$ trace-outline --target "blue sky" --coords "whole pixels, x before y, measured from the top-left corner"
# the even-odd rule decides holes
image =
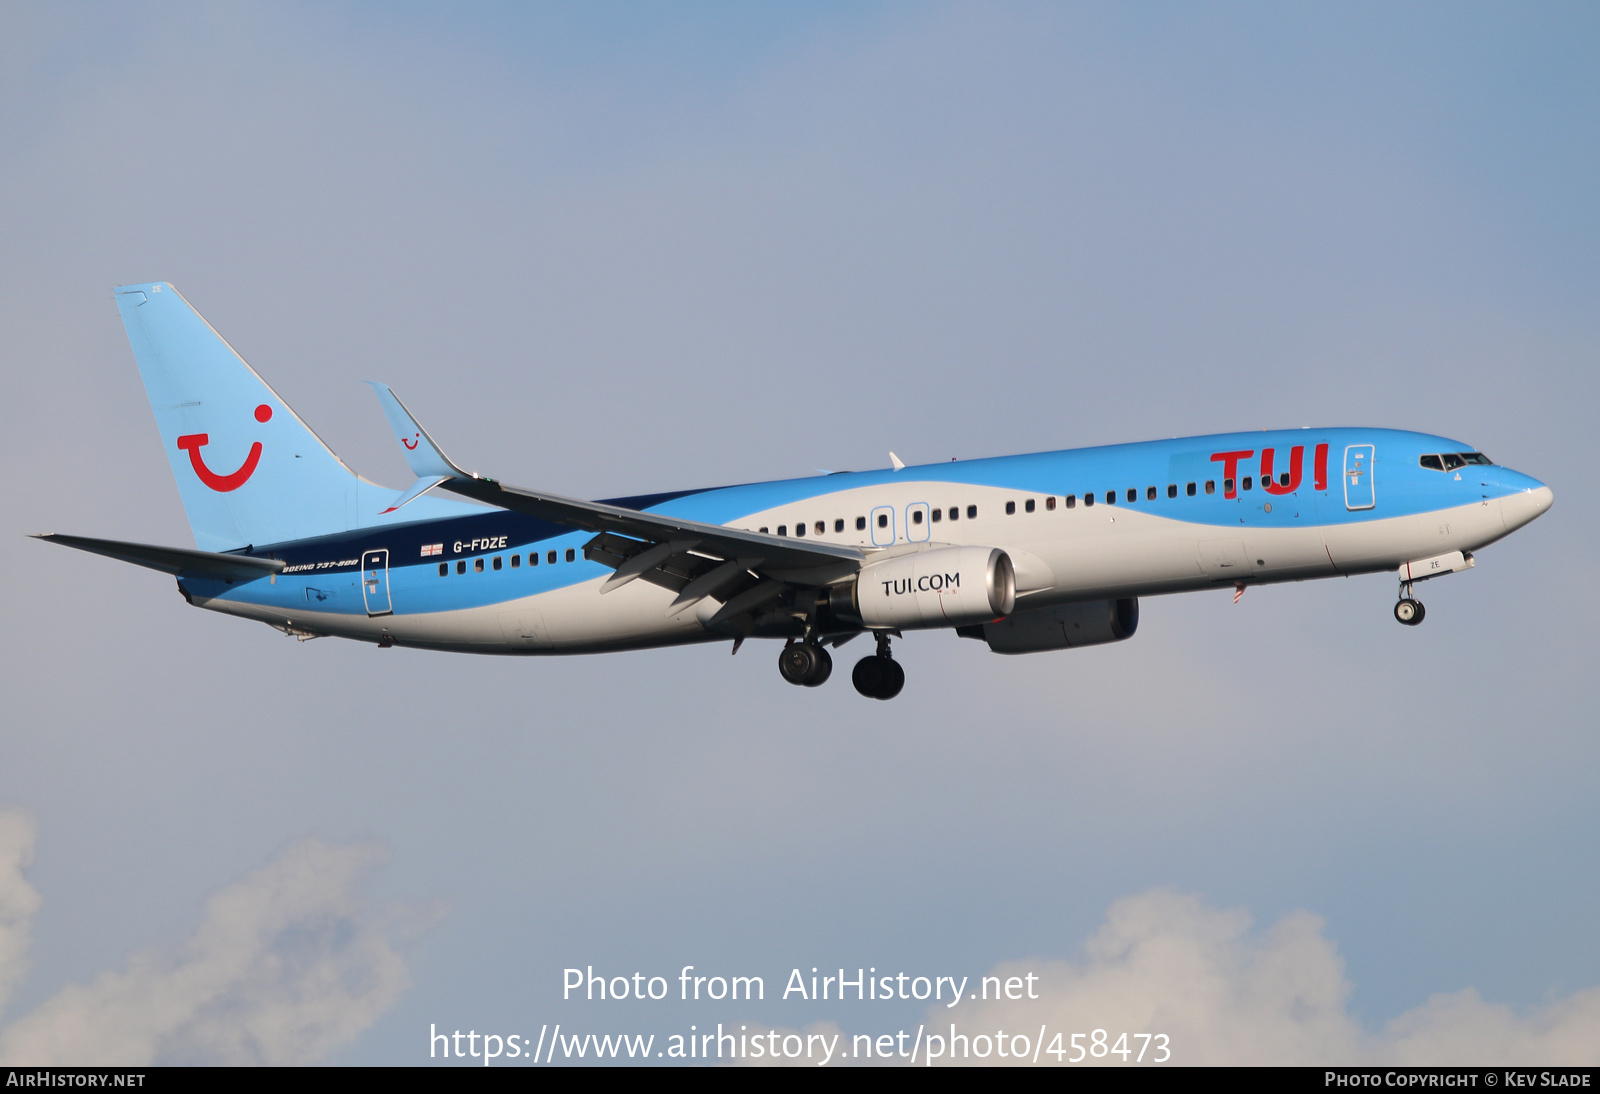
[[[1305,967],[1348,993],[1323,1052],[1425,1053],[1471,1023],[1434,1016],[1436,1040],[1399,1043],[1384,1025],[1440,994],[1476,989],[1511,1031],[1600,984],[1595,737],[1592,415],[1596,400],[1600,16],[1589,6],[637,6],[163,6],[158,10],[12,5],[0,17],[0,359],[6,383],[0,587],[8,607],[0,667],[0,808],[11,808],[13,950],[0,949],[0,1052],[32,1053],[48,1031],[72,1058],[75,985],[216,958],[217,907],[345,923],[326,960],[386,972],[328,1035],[278,1046],[283,1059],[420,1062],[428,1023],[530,1034],[543,1022],[659,1030],[718,1020],[869,1031],[921,1020],[922,1007],[591,1008],[559,1001],[564,966],[675,972],[683,963],[783,979],[792,967],[869,965],[979,975],[1004,962],[1078,962],[1113,906],[1145,908],[1150,929],[1267,952],[1269,927],[1305,910],[1340,960]],[[1145,601],[1136,639],[1101,649],[1009,659],[941,634],[904,641],[908,688],[893,704],[868,704],[842,685],[801,693],[780,682],[766,647],[690,649],[572,659],[475,659],[284,637],[185,607],[165,578],[25,540],[45,530],[186,545],[190,537],[109,292],[115,283],[173,281],[350,465],[397,488],[409,480],[363,379],[388,381],[465,465],[572,495],[609,496],[919,460],[1312,423],[1413,428],[1461,438],[1555,488],[1551,513],[1428,591],[1425,627],[1395,627],[1386,577]],[[128,1033],[127,1050],[160,1060],[227,1058],[215,997],[183,1002],[181,1028]],[[1182,984],[1138,981],[1154,1007],[1182,995]],[[125,990],[152,999],[174,990],[171,976]],[[327,892],[293,888],[327,861]],[[1265,1043],[1270,1019],[1239,1017]]]

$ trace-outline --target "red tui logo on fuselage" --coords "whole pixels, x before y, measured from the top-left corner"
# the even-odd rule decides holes
[[[1274,479],[1274,448],[1266,448],[1261,451],[1260,484],[1267,493],[1277,495],[1292,493],[1300,488],[1303,472],[1304,445],[1295,445],[1290,450],[1289,471]],[[1230,499],[1237,496],[1237,469],[1240,462],[1255,455],[1254,450],[1212,453],[1211,462],[1221,462],[1224,466],[1224,497]],[[1329,446],[1325,443],[1316,445],[1314,450],[1313,489],[1320,491],[1327,490],[1327,462]]]

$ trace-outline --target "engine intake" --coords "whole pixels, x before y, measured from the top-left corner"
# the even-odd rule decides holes
[[[914,629],[986,623],[1007,616],[1015,606],[1015,571],[1005,551],[990,547],[946,547],[902,555],[866,565],[852,581],[828,589],[827,610],[837,621],[850,626]]]

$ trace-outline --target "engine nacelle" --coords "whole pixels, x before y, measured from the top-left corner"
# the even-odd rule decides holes
[[[994,653],[1015,654],[1080,647],[1124,640],[1134,635],[1138,625],[1138,602],[1136,598],[1117,599],[1046,607],[1017,613],[1001,621],[961,628],[958,633],[965,637],[982,638]]]
[[[942,547],[898,556],[865,565],[853,581],[828,589],[827,608],[838,621],[855,626],[907,629],[981,624],[1006,616],[1015,606],[1015,572],[1008,554],[996,547]]]

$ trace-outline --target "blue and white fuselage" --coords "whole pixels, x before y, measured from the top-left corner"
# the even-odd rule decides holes
[[[1410,583],[1472,566],[1475,552],[1538,517],[1552,504],[1551,489],[1446,437],[1377,428],[1302,429],[1216,435],[859,472],[591,502],[514,488],[457,469],[387,388],[374,385],[419,482],[397,495],[351,473],[168,284],[119,288],[118,300],[196,536],[194,552],[58,536],[64,543],[172,572],[189,603],[263,622],[300,637],[341,636],[392,646],[507,654],[580,653],[765,636],[787,640],[780,667],[793,683],[820,684],[831,664],[826,648],[864,631],[878,636],[878,652],[857,666],[857,689],[880,697],[897,692],[905,674],[889,657],[888,637],[911,628],[949,627],[1005,652],[1057,649],[1128,637],[1137,625],[1137,597],[1382,571],[1396,572],[1404,591],[1395,613],[1405,623],[1421,621]]]

